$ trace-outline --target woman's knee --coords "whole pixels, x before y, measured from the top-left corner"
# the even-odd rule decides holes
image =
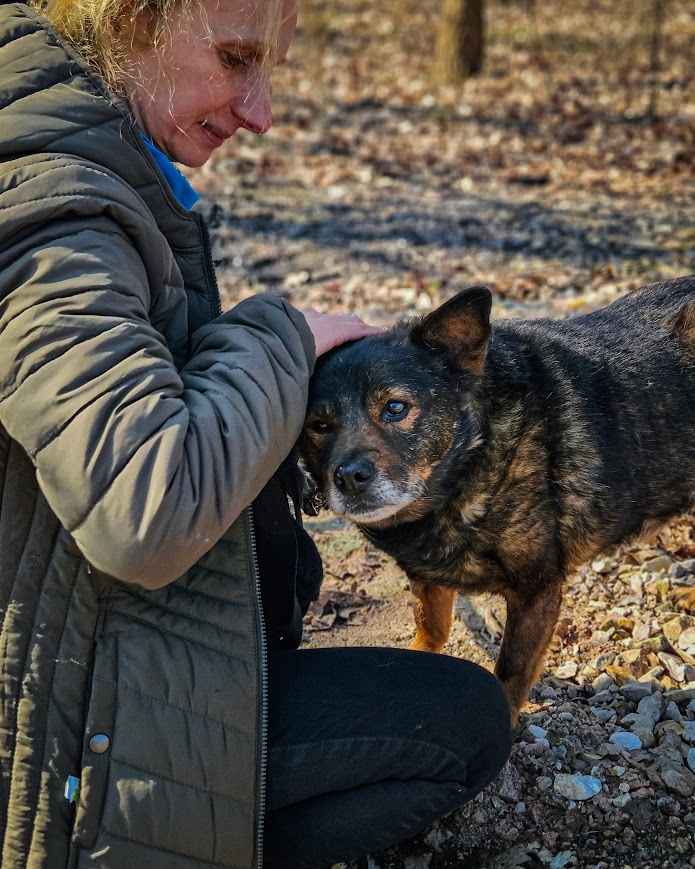
[[[513,735],[510,709],[507,698],[501,683],[493,674],[483,670],[484,675],[480,680],[479,699],[481,714],[480,720],[483,727],[487,721],[488,731],[481,747],[481,752],[471,765],[471,773],[479,775],[481,782],[479,787],[483,787],[497,775],[508,759],[511,751]]]
[[[429,681],[433,714],[431,719],[432,737],[458,756],[466,770],[466,785],[481,788],[496,776],[508,758],[511,750],[512,734],[510,709],[502,685],[492,673],[471,662],[438,654],[430,663]]]

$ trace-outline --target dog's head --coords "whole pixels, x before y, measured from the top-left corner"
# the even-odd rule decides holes
[[[307,417],[300,444],[305,464],[316,481],[329,508],[363,526],[384,527],[421,518],[452,495],[452,480],[480,444],[480,421],[476,398],[483,371],[489,335],[490,293],[485,287],[474,287],[463,291],[423,319],[340,347],[320,359],[311,383]]]

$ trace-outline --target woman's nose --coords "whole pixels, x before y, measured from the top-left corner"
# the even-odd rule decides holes
[[[243,93],[236,97],[232,102],[232,111],[240,122],[242,127],[257,134],[262,134],[268,131],[272,125],[271,91],[270,82],[264,77],[263,81],[258,80]]]

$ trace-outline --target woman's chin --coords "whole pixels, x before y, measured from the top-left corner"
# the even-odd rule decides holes
[[[206,163],[217,146],[211,141],[201,135],[195,135],[199,131],[195,131],[190,134],[179,134],[163,148],[172,161],[190,168],[199,168]]]

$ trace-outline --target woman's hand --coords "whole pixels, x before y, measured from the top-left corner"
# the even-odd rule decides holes
[[[384,330],[377,327],[369,325],[356,315],[352,314],[325,314],[312,309],[300,309],[313,333],[317,357],[343,343],[369,335],[376,334]]]

